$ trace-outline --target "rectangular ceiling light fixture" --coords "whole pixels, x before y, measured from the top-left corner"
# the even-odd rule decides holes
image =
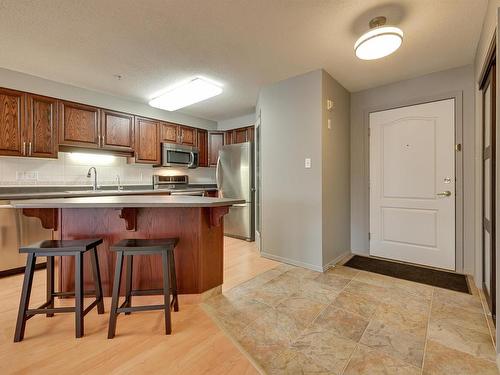
[[[207,80],[197,77],[185,83],[175,87],[161,95],[153,99],[149,103],[150,106],[170,111],[174,111],[179,109],[202,101],[218,95],[223,91],[221,87]]]

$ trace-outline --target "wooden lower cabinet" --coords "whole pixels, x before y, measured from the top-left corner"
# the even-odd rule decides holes
[[[198,129],[197,132],[197,143],[199,151],[199,166],[202,167],[207,167],[209,166],[208,159],[208,131]]]
[[[135,117],[135,160],[137,163],[154,164],[160,164],[161,158],[160,136],[159,131],[160,125],[159,121],[140,117]]]
[[[208,162],[209,166],[216,166],[217,164],[219,151],[225,143],[225,132],[221,131],[220,132],[216,131],[212,131],[208,133]]]
[[[27,112],[28,112],[26,128],[27,141],[26,156],[30,156],[42,158],[57,158],[58,149],[57,134],[58,110],[57,103],[57,99],[31,94],[27,96]]]
[[[101,110],[101,127],[100,131],[101,141],[100,147],[104,149],[131,152],[134,150],[134,144],[135,142],[134,137],[135,133],[134,116],[129,114],[107,110]]]

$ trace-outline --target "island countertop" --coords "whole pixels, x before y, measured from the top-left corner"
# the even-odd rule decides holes
[[[221,207],[244,203],[246,201],[240,199],[218,198],[195,196],[100,196],[69,198],[43,199],[15,200],[10,201],[9,206],[15,208],[188,208],[197,207],[202,208]]]

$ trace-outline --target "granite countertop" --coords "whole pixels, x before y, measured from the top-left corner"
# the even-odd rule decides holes
[[[150,196],[146,195],[124,196],[118,196],[95,196],[89,197],[67,198],[41,199],[17,200],[11,200],[9,206],[15,208],[121,208],[168,207],[172,208],[181,207],[218,207],[244,203],[246,201],[239,199],[219,198],[215,198],[196,196]]]
[[[107,196],[150,195],[163,194],[173,192],[190,192],[217,191],[217,186],[205,184],[196,185],[194,184],[182,189],[154,189],[148,186],[144,188],[137,187],[131,188],[125,188],[121,190],[106,188],[95,191],[83,188],[79,188],[63,187],[53,187],[54,191],[50,191],[50,188],[43,188],[39,189],[33,188],[17,188],[15,193],[10,191],[15,189],[8,188],[9,192],[1,193],[4,189],[0,188],[0,200],[20,200],[31,199],[66,198],[86,197]]]

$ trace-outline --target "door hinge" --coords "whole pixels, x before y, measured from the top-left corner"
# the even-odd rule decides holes
[[[371,240],[371,234],[369,231],[368,235],[368,239]]]
[[[460,144],[456,144],[455,146],[455,150],[458,151],[462,151],[462,145]]]

